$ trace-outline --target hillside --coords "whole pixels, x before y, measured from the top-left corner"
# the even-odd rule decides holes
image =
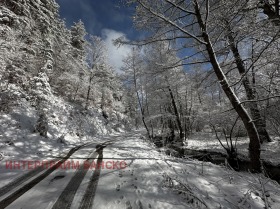
[[[87,57],[94,48],[85,38],[86,32],[82,22],[75,23],[70,30],[66,28],[63,21],[59,18],[58,11],[59,5],[54,1],[10,1],[0,2],[0,104],[0,116],[1,126],[0,130],[1,152],[2,158],[15,155],[21,149],[31,148],[31,139],[38,142],[47,138],[47,143],[58,142],[68,144],[68,136],[76,139],[76,142],[81,142],[84,138],[100,134],[106,134],[124,129],[128,118],[124,115],[125,109],[122,97],[122,86],[120,81],[106,61],[106,48],[103,49],[102,59],[94,61],[95,69],[93,74],[92,62]],[[35,148],[34,152],[41,152]],[[87,82],[91,78],[91,83]]]

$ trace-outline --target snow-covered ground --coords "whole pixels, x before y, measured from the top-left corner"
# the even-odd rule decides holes
[[[148,142],[141,136],[141,132],[133,132],[129,133],[121,133],[92,139],[88,139],[92,144],[77,151],[71,158],[79,160],[82,164],[82,158],[87,158],[94,149],[97,144],[106,141],[113,140],[113,142],[103,149],[103,163],[111,161],[118,162],[125,161],[127,165],[124,169],[117,168],[112,169],[105,168],[101,169],[93,202],[92,208],[105,209],[123,208],[127,209],[138,208],[136,209],[152,208],[165,209],[163,208],[173,209],[218,208],[249,208],[258,209],[265,208],[266,205],[274,209],[280,208],[280,188],[278,183],[259,175],[242,172],[236,172],[225,167],[189,159],[180,159],[168,156],[156,149],[154,145]],[[57,169],[43,180],[7,207],[11,209],[24,208],[52,208],[62,192],[76,173],[76,169]],[[89,169],[82,181],[77,191],[72,203],[71,208],[78,208],[81,202],[92,177],[96,173],[96,169]],[[5,178],[7,170],[1,168],[1,179]],[[0,201],[5,198],[1,197]]]
[[[207,133],[194,133],[188,140],[188,146],[186,146],[186,148],[196,150],[203,150],[216,151],[220,152],[225,153],[225,151],[217,139],[214,133],[209,132]],[[270,162],[274,165],[280,165],[280,138],[278,137],[271,137],[273,138],[273,142],[267,143],[263,143],[261,147],[261,158],[266,161]],[[237,152],[242,155],[244,156],[248,156],[249,139],[244,137],[240,137],[237,141]],[[226,147],[226,141],[222,140],[223,143]],[[221,139],[223,139],[222,136]]]
[[[24,96],[21,89],[13,84],[9,86],[14,88],[13,93],[23,96],[15,100],[15,104],[11,105],[9,111],[0,111],[0,164],[1,162],[0,172],[3,173],[3,168],[7,160],[49,160],[59,156],[65,155],[69,150],[75,146],[94,140],[95,137],[99,137],[117,131],[121,131],[124,127],[125,115],[114,109],[111,113],[109,119],[104,119],[101,108],[90,108],[86,110],[82,107],[66,101],[63,98],[50,94],[46,102],[47,106],[46,114],[48,122],[48,129],[47,138],[40,136],[38,132],[34,133],[36,121],[38,120],[38,109],[28,100],[26,95]],[[0,183],[0,187],[11,181],[19,175],[29,171],[25,169],[14,169],[9,171],[5,170]],[[119,106],[121,105],[117,102]]]

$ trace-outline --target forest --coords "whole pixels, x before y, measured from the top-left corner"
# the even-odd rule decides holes
[[[8,112],[25,100],[35,110],[37,117],[35,131],[46,137],[49,118],[52,114],[53,96],[67,101],[75,113],[89,115],[89,109],[100,111],[104,120],[111,120],[115,129],[122,126],[145,127],[149,139],[162,140],[166,143],[186,143],[193,132],[200,132],[207,128],[217,135],[217,140],[227,140],[229,146],[224,147],[230,158],[236,158],[236,148],[234,144],[235,138],[248,136],[250,140],[249,147],[253,170],[259,172],[261,167],[260,156],[261,144],[271,142],[274,137],[279,137],[279,64],[278,60],[279,44],[279,2],[259,1],[161,1],[161,3],[145,1],[127,1],[127,4],[137,4],[134,19],[136,29],[149,31],[149,35],[143,40],[129,41],[121,37],[115,41],[115,45],[128,44],[132,46],[132,53],[123,59],[124,65],[119,74],[114,71],[114,67],[108,63],[108,51],[104,42],[100,37],[87,34],[84,24],[80,21],[74,24],[70,29],[66,28],[64,21],[59,18],[58,5],[53,1],[20,1],[4,0],[1,5],[1,112]],[[76,129],[86,129],[81,125],[76,124]]]
[[[135,8],[133,23],[138,32],[146,34],[140,40],[129,40],[123,36],[114,40],[114,46],[129,46],[132,51],[123,58],[123,68],[116,70],[108,60],[110,53],[102,37],[89,34],[81,20],[76,22],[69,28],[59,14],[59,4],[54,0],[0,0],[0,7],[0,160],[9,159],[9,156],[28,156],[27,152],[41,140],[55,148],[48,149],[55,153],[58,146],[91,141],[92,137],[105,136],[123,132],[128,133],[140,130],[145,140],[163,150],[167,155],[183,158],[187,152],[198,151],[197,158],[204,158],[215,152],[221,153],[226,160],[225,164],[239,172],[244,161],[249,165],[244,169],[254,173],[266,173],[269,166],[275,166],[279,171],[280,127],[280,25],[279,0],[125,0],[121,1],[122,6]],[[266,209],[270,208],[268,200],[264,200]],[[274,176],[275,181],[280,181],[278,174]],[[17,147],[21,142],[25,145],[21,148]],[[36,155],[40,149],[35,148]]]
[[[279,101],[279,78],[277,57],[279,53],[279,1],[156,1],[140,1],[129,1],[130,4],[137,4],[134,20],[135,26],[140,29],[149,31],[149,36],[142,40],[129,42],[121,38],[117,39],[115,44],[130,44],[142,47],[141,51],[134,49],[132,54],[125,61],[125,73],[127,81],[131,81],[131,89],[134,89],[142,117],[142,121],[147,131],[149,138],[162,137],[169,142],[176,141],[182,143],[187,141],[188,137],[194,132],[201,132],[205,127],[210,128],[227,153],[229,158],[232,162],[237,156],[236,142],[238,137],[249,137],[249,155],[251,162],[251,172],[261,172],[260,152],[262,144],[272,142],[274,137],[279,136],[279,113],[278,109]],[[226,141],[226,146],[220,141]]]

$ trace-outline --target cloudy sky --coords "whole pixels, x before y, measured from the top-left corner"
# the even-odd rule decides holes
[[[130,50],[130,46],[125,46],[118,48],[112,45],[112,40],[124,35],[128,40],[138,39],[139,33],[133,28],[133,24],[131,18],[135,9],[124,6],[119,0],[56,0],[60,6],[60,14],[61,18],[65,19],[68,28],[80,19],[84,22],[86,29],[89,34],[101,36],[107,44],[109,55],[109,59],[111,63],[117,70],[121,67],[123,58]]]

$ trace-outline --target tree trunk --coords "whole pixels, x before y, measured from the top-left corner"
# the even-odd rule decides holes
[[[171,99],[173,108],[175,113],[176,119],[177,124],[179,129],[179,134],[180,140],[183,144],[184,135],[182,125],[181,123],[179,114],[177,106],[175,100],[173,93],[170,87],[168,87],[169,92]]]
[[[260,149],[260,142],[258,133],[254,123],[246,110],[239,100],[230,86],[225,75],[222,70],[219,64],[211,42],[209,36],[206,31],[206,27],[204,23],[202,18],[197,0],[194,0],[194,4],[196,16],[199,25],[202,32],[202,37],[206,44],[206,48],[211,64],[216,75],[220,83],[222,88],[229,100],[235,110],[243,122],[246,129],[248,133],[250,141],[249,146],[249,155],[251,162],[251,172],[261,172]]]
[[[147,114],[150,115],[148,101],[148,95],[145,96],[146,108]],[[153,122],[154,121],[150,120],[151,134],[152,137],[154,137],[154,131]],[[146,86],[144,87],[147,88]],[[143,98],[143,93],[142,96]],[[146,82],[144,83],[146,84]]]
[[[269,1],[263,1],[263,3],[262,4],[258,4],[260,5],[259,8],[260,8],[264,11],[262,12],[267,15],[270,20],[271,20],[274,25],[278,26],[280,25],[280,21],[279,6],[279,0],[275,0],[274,6],[276,7],[274,9],[272,5],[272,4],[269,3]]]
[[[278,17],[279,15],[279,0],[275,0],[275,12]]]
[[[89,78],[89,82],[87,94],[86,101],[85,109],[87,109],[89,105],[89,100],[91,88],[91,84],[93,77],[92,73],[93,74],[91,71]]]
[[[245,90],[246,94],[248,100],[256,100],[256,95],[253,87],[249,80],[248,76],[244,74],[246,74],[246,70],[242,60],[238,49],[236,45],[233,37],[231,33],[231,30],[228,24],[228,37],[230,45],[231,50],[234,56],[237,67],[238,70],[240,75],[243,76],[242,83]],[[261,143],[266,142],[270,142],[272,141],[266,129],[266,121],[262,118],[257,102],[252,102],[254,103],[249,104],[250,111],[259,135],[260,141]]]
[[[137,82],[136,75],[136,71],[133,67],[133,78],[135,90],[139,106],[141,114],[141,118],[144,126],[147,132],[149,140],[150,139],[152,139],[151,134],[150,136],[150,132],[145,120],[144,111],[141,101],[141,99],[139,93],[137,89]],[[134,66],[134,63],[133,64]]]

